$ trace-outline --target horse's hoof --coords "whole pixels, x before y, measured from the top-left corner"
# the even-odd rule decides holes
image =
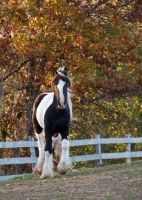
[[[59,174],[63,175],[67,174],[67,171],[61,168],[57,167],[57,169],[59,173]]]
[[[66,174],[68,170],[62,167],[61,163],[60,165],[57,166],[57,171],[58,169],[59,174],[64,175]]]
[[[54,178],[54,175],[45,174],[41,174],[40,179],[53,178]]]
[[[35,174],[41,175],[42,173],[42,171],[37,168],[34,168],[33,171],[34,175]]]
[[[59,163],[59,165],[57,167],[58,172],[62,175],[68,174],[67,173],[67,172],[72,170],[72,165],[70,162],[67,166],[66,163]]]
[[[40,179],[53,178],[54,177],[54,173],[42,173],[40,177]]]

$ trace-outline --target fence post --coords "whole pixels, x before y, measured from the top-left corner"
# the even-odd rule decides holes
[[[35,147],[30,147],[30,153],[32,158],[37,156],[36,155]],[[32,171],[35,167],[36,163],[32,163]],[[33,136],[32,138],[29,138],[29,141],[34,141],[34,140]]]
[[[96,153],[99,155],[100,159],[98,161],[98,165],[102,165],[102,159],[101,148],[100,139],[100,135],[96,135],[95,138],[96,139],[98,140],[98,144],[96,144]]]
[[[130,155],[131,151],[131,143],[127,143],[126,146],[126,152],[127,152],[129,156],[130,157],[126,158],[126,163],[131,163],[131,159]],[[125,136],[127,137],[125,138],[130,138],[130,134],[129,134]]]

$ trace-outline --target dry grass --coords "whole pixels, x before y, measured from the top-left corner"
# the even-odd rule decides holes
[[[5,181],[0,183],[0,200],[61,200],[86,200],[90,199],[95,200],[142,200],[142,162],[135,162],[137,163],[130,164],[114,165],[97,168],[92,168],[88,169],[86,168],[82,168],[72,172],[65,176],[61,176],[57,174],[57,176],[52,179],[40,180],[38,176],[31,175],[20,178],[14,179],[9,181]]]

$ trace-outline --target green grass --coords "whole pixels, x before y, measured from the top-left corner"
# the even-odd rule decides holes
[[[91,199],[98,200],[115,200],[119,199],[130,200],[141,200],[142,194],[142,162],[137,162],[130,164],[124,164],[112,165],[95,168],[81,168],[77,170],[74,170],[66,175],[62,176],[57,173],[55,177],[51,179],[47,179],[41,180],[38,175],[29,174],[22,177],[17,177],[14,179],[8,181],[4,181],[0,183],[0,198],[8,200],[17,200],[17,193],[19,200],[27,199],[42,200],[52,199],[59,200],[82,200],[80,199],[87,200]]]

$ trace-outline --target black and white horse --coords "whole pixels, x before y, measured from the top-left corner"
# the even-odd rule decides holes
[[[57,74],[54,78],[52,82],[53,87],[55,91],[48,93],[44,93],[38,96],[35,101],[33,108],[33,115],[32,117],[34,130],[36,134],[38,142],[39,156],[38,161],[34,170],[34,174],[35,173],[41,174],[40,178],[54,177],[53,166],[53,149],[52,136],[57,133],[60,133],[62,139],[61,150],[61,155],[59,163],[57,169],[60,174],[66,174],[68,170],[70,170],[72,166],[69,156],[69,143],[68,136],[69,132],[70,122],[72,118],[72,105],[70,97],[70,93],[68,87],[72,86],[71,85],[71,80],[68,75],[67,67],[62,67],[57,70]],[[45,134],[45,138],[43,138],[42,133],[42,129]],[[45,140],[45,145],[43,144]]]

